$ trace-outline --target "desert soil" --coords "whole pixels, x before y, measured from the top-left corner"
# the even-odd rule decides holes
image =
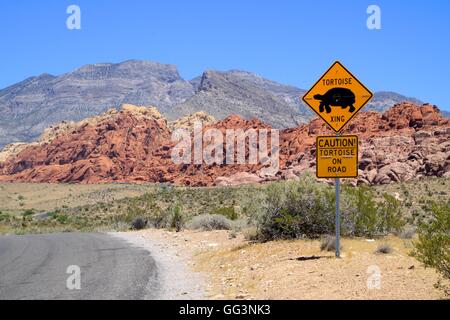
[[[416,260],[408,255],[412,245],[411,241],[392,237],[381,240],[343,239],[343,253],[341,259],[336,259],[333,252],[320,252],[320,241],[305,240],[279,241],[264,243],[253,243],[246,241],[242,235],[232,239],[227,231],[190,231],[176,232],[149,229],[125,234],[128,239],[140,245],[159,243],[159,247],[171,250],[177,256],[184,260],[187,268],[204,280],[204,298],[211,299],[448,299],[443,290],[435,287],[440,277],[433,269],[426,269]],[[372,268],[379,268],[381,275],[380,288],[369,289],[367,284],[373,274]],[[392,254],[379,254],[373,253],[379,245],[388,243],[393,249]],[[309,257],[319,257],[313,260],[303,260]],[[449,281],[444,281],[443,285],[450,285]]]

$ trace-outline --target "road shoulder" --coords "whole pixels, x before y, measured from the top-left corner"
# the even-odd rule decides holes
[[[191,264],[187,251],[183,254],[172,244],[153,234],[148,232],[137,232],[112,232],[107,234],[127,241],[130,244],[147,250],[156,262],[158,276],[161,282],[161,287],[158,296],[160,300],[195,300],[204,298],[204,283],[202,273],[192,271]],[[150,295],[150,291],[147,293]]]

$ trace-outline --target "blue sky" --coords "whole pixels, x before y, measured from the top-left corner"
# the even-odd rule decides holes
[[[254,72],[276,81],[308,89],[334,60],[341,60],[371,91],[390,90],[436,104],[443,109],[450,111],[450,0],[415,1],[391,0],[304,1],[224,0],[220,1],[84,0],[32,1],[17,0],[0,2],[1,70],[0,89],[28,77],[46,72],[57,75],[69,71],[85,64],[100,62],[118,62],[130,59],[144,59],[177,65],[182,76],[188,80],[208,69],[219,70],[240,69]],[[371,3],[381,7],[382,30],[369,30],[366,26],[367,8]],[[81,30],[66,29],[67,6],[75,4],[81,7]]]

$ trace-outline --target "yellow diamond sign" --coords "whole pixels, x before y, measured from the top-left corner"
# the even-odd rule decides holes
[[[336,132],[340,132],[345,125],[366,105],[373,95],[360,81],[343,66],[340,62],[336,61],[314,85],[303,97],[303,101],[321,118]]]

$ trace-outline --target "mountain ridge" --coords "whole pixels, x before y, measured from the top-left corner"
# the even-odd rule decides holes
[[[277,128],[291,127],[309,121],[313,115],[299,98],[306,90],[275,82],[250,72],[239,70],[222,71],[206,70],[202,75],[189,80],[183,79],[175,65],[142,60],[127,60],[119,63],[100,63],[84,65],[72,71],[57,75],[45,73],[38,76],[34,76],[0,90],[0,147],[13,142],[29,142],[37,139],[46,127],[64,121],[79,121],[85,118],[99,114],[111,108],[118,108],[125,103],[137,105],[155,106],[171,120],[202,110],[220,120],[231,114],[238,114],[247,119],[256,117]],[[420,105],[421,101],[390,92],[375,93],[374,100],[364,109],[382,111],[401,101],[410,101]]]

